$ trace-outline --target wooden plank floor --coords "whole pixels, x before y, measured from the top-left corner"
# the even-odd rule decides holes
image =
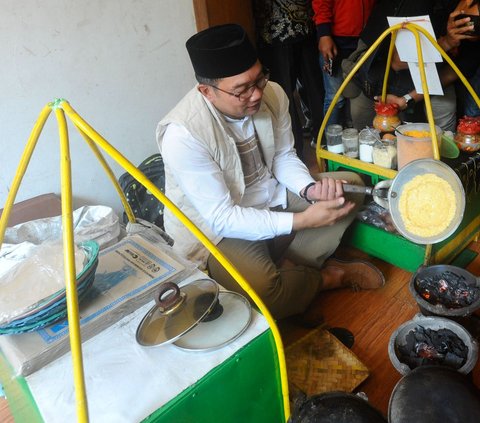
[[[0,422],[3,423],[14,423],[14,420],[12,416],[8,407],[8,404],[5,398],[0,398]]]
[[[327,327],[345,327],[354,334],[355,340],[352,350],[356,355],[370,370],[370,376],[358,388],[355,392],[361,391],[366,393],[370,403],[387,416],[389,398],[396,383],[400,380],[401,376],[391,363],[388,354],[388,343],[393,332],[403,323],[411,318],[420,311],[407,286],[412,274],[377,259],[371,260],[385,273],[387,284],[379,290],[355,292],[347,289],[335,290],[322,293],[314,302],[324,317]],[[303,329],[288,319],[278,324],[286,346],[308,333],[307,329]],[[480,255],[466,268],[476,275],[480,275]],[[480,389],[480,367],[478,363],[473,373],[473,380]],[[480,253],[480,243],[472,242],[468,248]]]
[[[384,272],[387,284],[380,290],[355,292],[346,289],[324,292],[314,301],[314,306],[319,309],[329,327],[341,327],[346,328],[354,334],[355,340],[352,350],[357,356],[370,370],[370,377],[361,385],[361,390],[365,392],[374,406],[385,412],[388,404],[389,395],[400,376],[390,364],[388,356],[388,342],[393,331],[402,323],[408,320],[416,313],[417,309],[415,302],[408,292],[409,273],[377,260],[371,260]],[[305,329],[300,329],[293,323],[287,321],[280,323],[280,328],[286,347],[305,333]]]

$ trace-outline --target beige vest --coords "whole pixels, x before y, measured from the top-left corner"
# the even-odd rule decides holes
[[[212,104],[195,88],[188,93],[166,117],[159,122],[156,133],[158,145],[161,153],[163,137],[167,126],[171,123],[176,123],[185,127],[194,138],[202,142],[208,149],[223,172],[226,184],[230,190],[233,201],[237,204],[241,201],[245,188],[244,179],[239,155],[234,140],[223,127],[223,123]],[[274,91],[270,85],[275,83],[269,82],[265,88],[261,106],[258,112],[254,115],[253,119],[258,139],[267,166],[271,171],[275,149],[273,133],[273,127],[276,123],[279,111],[276,96],[279,92],[284,95],[281,89]],[[209,252],[184,224],[179,221],[168,208],[165,208],[164,218],[165,230],[175,240],[174,249],[180,254],[198,264],[204,270]],[[212,243],[217,244],[223,237],[214,234],[203,218],[198,213],[189,200],[180,189],[169,166],[165,162],[165,176],[166,180],[165,191],[168,197],[209,239]]]

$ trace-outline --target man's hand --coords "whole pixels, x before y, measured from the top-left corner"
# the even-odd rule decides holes
[[[439,43],[445,51],[448,51],[455,48],[459,46],[462,40],[467,39],[473,40],[475,37],[465,34],[471,31],[471,27],[466,24],[470,21],[469,17],[464,18],[456,20],[455,21],[455,17],[465,12],[462,10],[458,11],[455,11],[450,14],[447,23],[447,34],[439,39]]]
[[[387,94],[385,103],[390,104],[397,104],[399,108],[401,111],[406,109],[407,108],[407,104],[405,98],[396,96],[396,95],[391,94]],[[375,102],[381,101],[381,96],[377,96],[373,98]]]
[[[316,181],[314,185],[310,186],[305,194],[307,199],[316,202],[300,213],[295,213],[293,221],[293,230],[297,230],[309,228],[314,228],[333,225],[350,213],[355,206],[355,203],[346,200],[344,196],[343,185],[346,181],[339,180],[328,177]]]
[[[346,201],[343,196],[331,200],[321,201],[315,203],[308,207],[305,211],[294,214],[293,223],[293,230],[297,231],[302,229],[329,226],[333,225],[346,216],[352,211],[355,206],[355,203]]]
[[[337,48],[331,36],[321,36],[318,43],[318,48],[320,53],[323,57],[326,62],[330,59],[334,59],[336,57],[337,53]]]
[[[343,196],[343,181],[330,178],[323,178],[320,180],[316,181],[315,185],[310,187],[305,194],[307,199],[313,201],[322,201],[335,199]]]
[[[400,112],[406,109],[408,105],[406,100],[403,96],[401,97],[391,94],[387,94],[385,102],[389,104],[397,104],[399,108]],[[423,94],[418,94],[415,90],[408,93],[414,100],[416,103],[422,101],[423,99]],[[373,101],[377,102],[381,101],[381,96],[375,96]]]

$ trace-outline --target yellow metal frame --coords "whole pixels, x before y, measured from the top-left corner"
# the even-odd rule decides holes
[[[365,53],[344,80],[334,97],[328,109],[321,126],[318,134],[316,152],[317,162],[320,168],[323,169],[322,159],[328,159],[330,155],[334,156],[336,161],[381,175],[386,175],[385,169],[375,165],[364,163],[358,160],[331,153],[326,153],[321,147],[321,142],[326,125],[339,98],[350,81],[365,62],[389,34],[392,34],[389,49],[386,66],[382,90],[382,101],[385,102],[387,94],[387,84],[389,76],[391,62],[395,46],[395,42],[398,31],[404,29],[411,31],[415,37],[421,80],[427,116],[430,132],[432,136],[433,155],[435,160],[440,160],[440,155],[431,104],[426,77],[420,35],[421,32],[431,43],[452,68],[472,96],[480,108],[480,100],[473,88],[446,52],[441,48],[437,42],[425,28],[413,23],[400,23],[385,30],[375,42]],[[425,265],[429,263],[432,255],[432,245],[426,245],[424,260]],[[396,171],[391,172],[392,177],[396,176]]]
[[[290,417],[290,405],[284,348],[278,328],[268,309],[249,284],[233,265],[221,252],[183,213],[176,205],[172,202],[139,170],[77,114],[65,99],[57,99],[43,108],[34,126],[21,158],[0,219],[0,249],[3,242],[9,218],[17,193],[42,130],[53,109],[58,122],[61,158],[61,191],[65,281],[70,343],[72,355],[77,417],[79,423],[88,422],[88,407],[84,377],[78,302],[76,287],[76,275],[74,255],[74,242],[72,208],[71,164],[67,123],[65,117],[65,113],[91,148],[104,169],[120,197],[129,221],[135,223],[135,217],[116,178],[98,147],[104,151],[125,170],[144,186],[178,218],[225,268],[250,297],[267,320],[273,335],[278,357],[285,422]]]

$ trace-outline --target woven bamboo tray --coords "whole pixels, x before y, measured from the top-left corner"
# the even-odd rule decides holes
[[[310,332],[302,338],[291,345],[285,351],[286,357],[287,371],[289,382],[309,396],[325,392],[334,391],[351,392],[369,376],[369,369],[355,356],[356,355],[324,328],[321,327]]]

